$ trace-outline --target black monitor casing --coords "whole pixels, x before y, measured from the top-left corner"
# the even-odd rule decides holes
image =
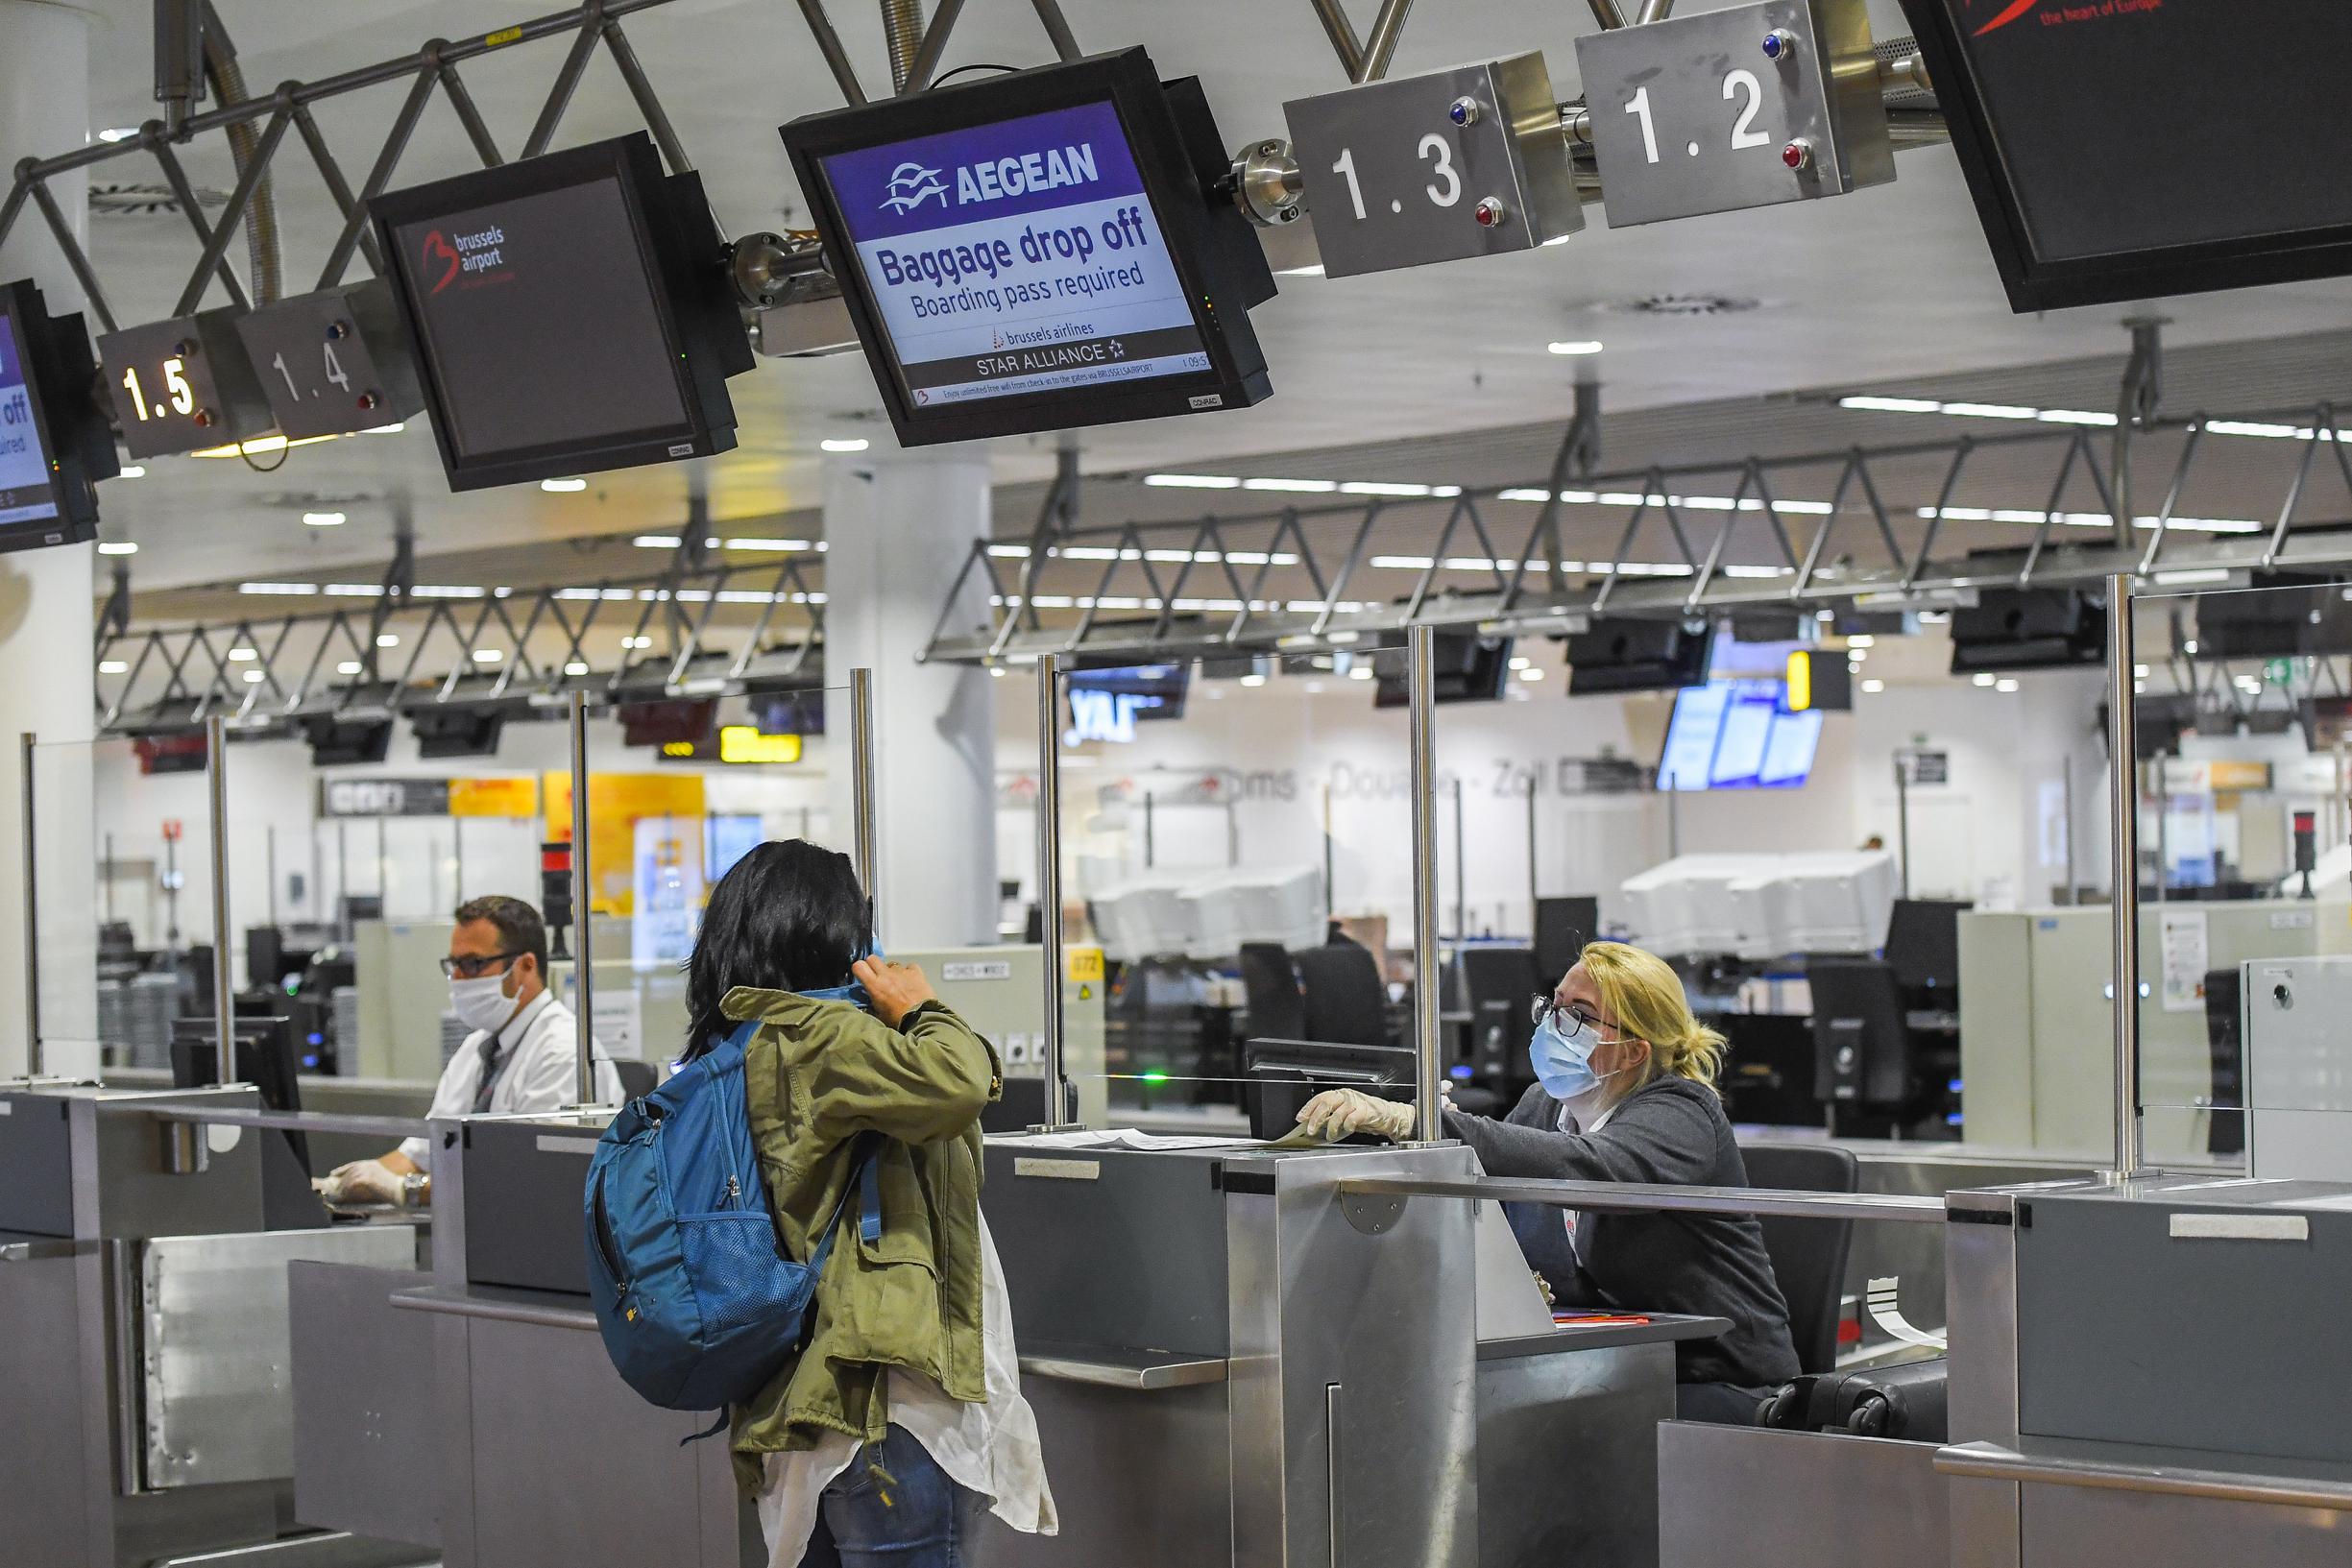
[[[640,133],[382,195],[372,204],[372,222],[391,272],[394,301],[416,350],[418,370],[450,489],[461,491],[712,455],[734,448],[736,418],[725,380],[753,368],[753,353],[728,281],[727,253],[696,173],[666,176],[649,135]],[[450,426],[448,372],[421,326],[419,281],[393,238],[399,227],[610,178],[618,180],[648,277],[685,413],[683,422],[664,428],[610,434],[486,455],[461,456]]]
[[[1197,78],[1161,83],[1147,52],[1139,47],[804,117],[779,128],[902,446],[1069,428],[1249,406],[1271,396],[1269,373],[1247,311],[1274,294],[1272,275],[1253,231],[1235,205],[1209,193],[1226,172],[1230,159]],[[1177,275],[1196,303],[1195,321],[1212,366],[1208,372],[918,407],[910,401],[898,374],[893,340],[856,260],[856,242],[819,165],[834,155],[1105,100],[1115,106]]]
[[[28,279],[0,284],[0,311],[13,324],[27,376],[36,439],[52,463],[52,484],[60,513],[55,519],[0,526],[0,553],[85,542],[95,538],[99,519],[95,484],[120,474],[120,461],[110,428],[95,396],[99,366],[81,313],[50,317],[38,287]]]

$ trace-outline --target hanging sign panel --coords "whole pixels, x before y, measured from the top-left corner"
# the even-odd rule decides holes
[[[1520,251],[1565,237],[1583,227],[1582,205],[1544,58],[1533,52],[1418,77],[1388,80],[1285,104],[1285,112],[1315,222],[1317,248],[1327,277],[1350,276]]]
[[[1766,0],[1754,4],[1588,35],[1576,42],[1609,225],[1613,228],[1837,195],[1895,178],[1891,145],[1862,0]]]
[[[422,411],[423,401],[407,343],[400,330],[388,282],[375,279],[259,306],[237,321],[237,328],[279,430],[291,441],[353,433],[406,420]]]

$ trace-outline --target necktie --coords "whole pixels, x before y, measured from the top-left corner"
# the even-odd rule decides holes
[[[473,1100],[473,1113],[476,1115],[486,1114],[490,1109],[497,1074],[502,1053],[499,1035],[494,1032],[484,1037],[478,1049],[481,1061],[479,1080]]]

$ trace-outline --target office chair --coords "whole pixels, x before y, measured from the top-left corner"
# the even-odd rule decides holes
[[[1297,952],[1291,955],[1302,991],[1303,1020],[1299,1039],[1361,1046],[1390,1045],[1387,1018],[1387,994],[1376,958],[1362,945],[1346,940]],[[1252,1034],[1266,1035],[1253,1025]]]
[[[2210,1061],[2210,1110],[2207,1138],[2208,1152],[2218,1155],[2243,1155],[2244,1148],[2244,1069],[2241,1019],[2242,984],[2240,970],[2234,967],[2210,970],[2204,975],[2204,1011]]]
[[[1251,1038],[1298,1039],[1305,1035],[1305,1006],[1290,953],[1276,943],[1243,943],[1238,954],[1248,1011],[1248,1035]]]
[[[1791,1337],[1804,1374],[1833,1372],[1853,1221],[1764,1217],[1758,1218],[1766,1249],[1789,1313]],[[1824,1146],[1758,1143],[1740,1147],[1749,1186],[1777,1190],[1853,1194],[1858,1190],[1858,1163],[1849,1150]]]
[[[1530,1031],[1529,1004],[1536,994],[1549,991],[1552,981],[1540,978],[1532,948],[1478,945],[1463,947],[1458,959],[1467,1012],[1471,1013],[1468,1059],[1475,1078],[1491,1083],[1524,1082],[1531,1073],[1524,1060]]]

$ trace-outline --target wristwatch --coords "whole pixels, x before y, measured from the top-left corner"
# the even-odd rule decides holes
[[[430,1191],[430,1175],[424,1172],[413,1171],[403,1175],[400,1200],[401,1206],[412,1210],[424,1207],[429,1202]]]

